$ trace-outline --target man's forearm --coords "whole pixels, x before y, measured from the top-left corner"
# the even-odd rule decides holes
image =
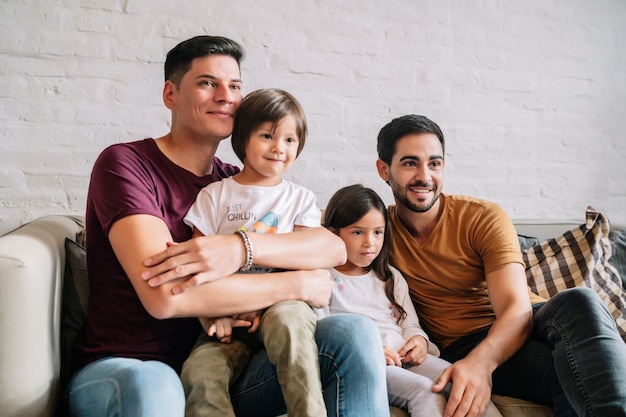
[[[330,296],[330,289],[332,285],[327,270],[316,270],[314,271],[290,271],[273,273],[253,274],[236,274],[214,281],[193,287],[182,293],[174,295],[168,289],[173,283],[167,283],[153,290],[159,292],[162,302],[153,307],[151,314],[158,318],[189,317],[220,317],[260,310],[282,301],[289,300],[298,300],[319,305],[323,300],[327,303]]]
[[[532,329],[532,314],[523,314],[522,317],[518,316],[509,318],[505,316],[498,319],[494,322],[486,338],[472,350],[468,356],[479,359],[487,363],[492,373],[499,366],[517,352],[526,341]]]
[[[513,355],[526,341],[532,330],[532,312],[524,270],[522,265],[518,263],[510,263],[501,269],[488,273],[486,279],[491,302],[496,317],[484,341],[476,347],[476,354],[484,358],[491,358],[493,370]]]

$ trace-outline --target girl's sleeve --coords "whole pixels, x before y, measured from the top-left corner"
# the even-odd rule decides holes
[[[438,357],[440,354],[438,347],[430,341],[428,336],[422,328],[420,324],[419,319],[410,296],[407,283],[403,276],[397,269],[390,267],[392,271],[394,280],[394,295],[396,300],[404,309],[406,313],[405,319],[400,322],[403,337],[406,341],[417,335],[423,336],[427,340],[428,346],[428,353]]]

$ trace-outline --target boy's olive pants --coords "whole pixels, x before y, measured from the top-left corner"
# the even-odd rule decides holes
[[[318,351],[314,336],[317,318],[309,305],[300,301],[285,301],[271,306],[262,315],[258,333],[248,334],[246,329],[236,329],[233,333],[233,341],[228,344],[221,343],[203,332],[183,366],[181,378],[186,395],[186,417],[235,417],[229,393],[229,387],[241,374],[254,354],[264,347],[270,361],[276,366],[277,376],[290,417],[323,417],[327,415],[322,393],[318,360]]]

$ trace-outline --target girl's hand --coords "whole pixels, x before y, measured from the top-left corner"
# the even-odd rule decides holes
[[[386,361],[386,365],[389,365],[402,366],[402,358],[399,354],[399,353],[393,350],[387,346],[383,346]]]
[[[402,358],[402,363],[408,363],[414,365],[418,365],[422,363],[427,358],[428,350],[428,342],[423,336],[417,335],[407,341],[404,346],[400,349],[398,353]]]

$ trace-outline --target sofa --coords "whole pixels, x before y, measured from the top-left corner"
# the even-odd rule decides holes
[[[80,324],[86,303],[86,280],[85,255],[80,245],[83,229],[83,218],[64,215],[52,215],[39,218],[0,237],[0,414],[6,417],[43,417],[60,416],[59,400],[61,388],[67,379],[68,347]],[[573,221],[553,222],[517,222],[516,226],[524,252],[530,286],[547,296],[562,289],[561,284],[550,286],[560,278],[548,276],[537,277],[531,270],[536,267],[545,276],[546,267],[542,262],[552,254],[538,256],[544,249],[553,250],[555,237],[563,239],[559,245],[566,247],[564,236],[571,238],[571,231],[582,235],[581,241],[589,242],[589,230],[601,229],[600,241],[582,250],[590,252],[602,251],[601,255],[592,256],[607,264],[600,268],[589,264],[587,269],[608,271],[612,273],[611,280],[620,289],[612,291],[611,310],[619,324],[626,328],[623,322],[624,306],[623,282],[626,253],[624,228],[610,228],[604,215],[588,208],[585,223]],[[547,407],[511,398],[493,395],[493,400],[505,417],[520,416],[546,417],[552,415],[551,410]],[[571,285],[586,285],[595,288],[593,283],[584,277]],[[392,417],[409,416],[403,411],[392,408]],[[590,221],[590,211],[595,219],[595,223]]]

